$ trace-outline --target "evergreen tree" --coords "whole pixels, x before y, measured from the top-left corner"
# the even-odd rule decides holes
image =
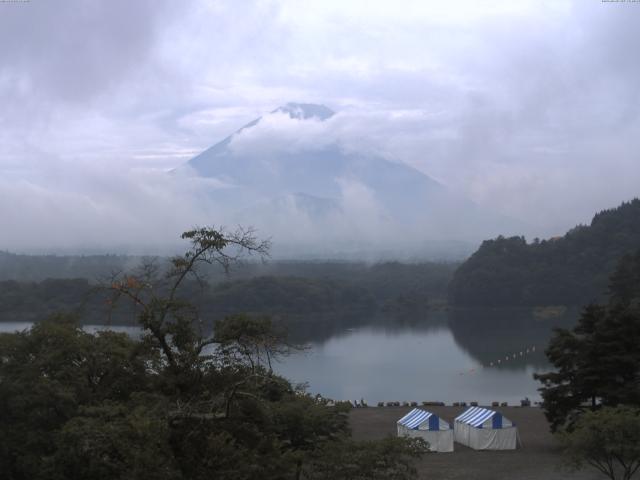
[[[557,330],[546,351],[548,358],[555,367],[555,371],[534,376],[544,384],[540,390],[543,396],[545,412],[554,430],[571,425],[584,410],[595,410],[601,406],[630,405],[640,405],[640,310],[639,306],[640,292],[640,251],[636,255],[623,257],[612,277],[610,303],[605,306],[591,305],[586,307],[576,327],[571,330],[561,329]]]

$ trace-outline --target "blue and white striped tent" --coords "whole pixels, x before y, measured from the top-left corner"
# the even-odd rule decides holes
[[[480,407],[471,407],[455,418],[454,427],[454,433],[455,441],[462,444],[478,450],[496,450],[515,449],[518,435],[516,426],[499,412]]]
[[[429,443],[429,450],[439,452],[453,452],[453,431],[449,423],[431,412],[415,408],[397,421],[397,426],[398,436],[418,437],[423,439]]]

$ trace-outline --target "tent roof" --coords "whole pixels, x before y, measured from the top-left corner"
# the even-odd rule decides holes
[[[465,423],[470,425],[474,427],[479,427],[486,421],[491,418],[498,413],[498,412],[480,407],[471,407],[462,413],[462,414],[455,418],[455,421]]]
[[[417,408],[414,409],[397,421],[397,423],[411,429],[417,428],[420,425],[434,415],[433,413]]]

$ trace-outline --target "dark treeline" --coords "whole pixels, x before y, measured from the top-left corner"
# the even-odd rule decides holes
[[[432,275],[432,271],[451,273],[457,264],[450,262],[423,262],[403,263],[390,261],[376,263],[357,261],[327,260],[271,260],[266,262],[248,261],[238,263],[229,274],[208,265],[202,268],[203,273],[211,283],[252,278],[259,276],[286,276],[312,278],[325,278],[340,280],[347,278],[360,282],[368,282],[370,274],[375,277],[389,273],[397,276],[389,280],[401,278],[417,282],[437,282],[441,286],[440,279]],[[107,278],[115,272],[130,271],[153,257],[159,266],[169,258],[141,256],[115,255],[29,255],[0,251],[0,281],[13,280],[24,282],[38,282],[48,279],[74,279],[83,278],[95,283]],[[386,285],[380,285],[379,292],[386,288],[397,288],[390,282]]]
[[[258,263],[238,265],[232,276],[224,276],[218,273],[207,275],[207,281],[203,286],[192,280],[184,288],[189,301],[197,305],[204,314],[217,318],[239,312],[265,313],[280,316],[319,314],[370,314],[377,311],[400,312],[425,309],[444,302],[448,283],[456,266],[452,264],[427,263],[415,264],[387,263],[371,265],[357,263],[305,262],[275,262],[271,265]],[[99,283],[85,278],[52,278],[36,282],[9,280],[0,281],[0,321],[37,321],[52,313],[63,311],[78,313],[85,323],[103,323],[108,319],[115,324],[131,322],[131,311],[122,308],[113,310],[107,302],[107,298]],[[108,286],[105,273],[102,284]]]
[[[209,313],[222,315],[239,311],[261,312],[277,315],[292,315],[384,311],[391,312],[421,310],[448,302],[456,307],[524,307],[554,305],[580,306],[592,301],[602,301],[606,296],[609,276],[620,258],[640,246],[640,200],[635,199],[616,208],[597,213],[589,226],[578,226],[563,236],[529,243],[522,237],[501,237],[486,241],[463,265],[429,262],[411,264],[394,262],[374,264],[337,261],[290,261],[250,262],[237,265],[231,276],[213,268],[203,268],[208,283],[203,290],[193,287],[191,300]],[[35,256],[0,253],[0,321],[33,320],[59,310],[75,310],[84,305],[91,318],[84,317],[86,321],[102,321],[102,300],[92,289],[115,272],[131,271],[145,262],[146,258],[110,255],[92,256]]]
[[[448,284],[457,265],[449,263],[427,263],[407,264],[392,262],[370,265],[359,263],[331,263],[284,262],[274,264],[267,275],[252,278],[245,269],[244,279],[219,283],[214,290],[215,302],[226,310],[243,304],[248,311],[259,311],[295,313],[324,312],[336,308],[371,308],[398,309],[440,304],[445,301]]]
[[[38,282],[50,278],[60,278],[64,279],[85,278],[94,281],[112,273],[110,272],[125,270],[140,262],[141,257],[114,255],[73,255],[69,256],[47,255],[23,255],[0,251],[0,280],[14,280],[30,282]]]
[[[449,296],[451,303],[458,306],[522,306],[567,305],[578,306],[594,301],[601,301],[606,297],[609,277],[614,270],[619,259],[637,249],[640,244],[640,200],[635,199],[614,209],[603,211],[595,215],[589,226],[578,226],[561,237],[527,243],[524,237],[498,238],[486,241],[456,272],[450,285]]]

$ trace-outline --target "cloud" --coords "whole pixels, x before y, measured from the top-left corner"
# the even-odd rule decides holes
[[[319,150],[334,143],[336,139],[331,131],[331,127],[334,123],[332,119],[322,121],[314,118],[305,120],[290,117],[288,113],[276,112],[261,117],[257,125],[251,128],[243,129],[233,136],[229,145],[231,152],[236,155],[254,154],[259,153],[268,156],[282,152],[291,153],[312,149]]]
[[[138,241],[145,235],[164,239],[167,230],[205,218],[203,185],[173,186],[164,173],[233,132],[242,125],[288,101],[325,103],[339,113],[327,122],[298,122],[276,115],[234,140],[234,149],[300,149],[338,142],[344,150],[374,153],[417,168],[490,209],[533,222],[532,235],[553,235],[580,221],[588,221],[593,212],[638,195],[640,168],[636,153],[640,146],[640,58],[632,52],[640,37],[636,22],[640,7],[632,2],[534,1],[508,2],[407,2],[298,2],[293,0],[242,2],[199,1],[190,3],[115,0],[94,2],[33,0],[27,3],[0,3],[0,198],[0,222],[10,226],[0,238],[0,248],[45,245],[36,225],[46,225],[51,242],[61,245]],[[235,189],[218,178],[216,188]]]
[[[133,2],[118,0],[106,2],[85,2],[72,0],[47,2],[35,1],[21,5],[3,6],[0,18],[0,51],[3,61],[0,71],[3,77],[16,80],[16,90],[24,96],[36,96],[40,100],[46,99],[71,102],[85,102],[117,86],[125,76],[146,63],[149,53],[153,50],[158,26],[157,22],[167,7],[167,2],[144,0]]]
[[[144,170],[115,171],[102,165],[80,168],[75,164],[67,164],[63,169],[59,164],[40,178],[22,179],[0,178],[0,218],[5,227],[0,235],[1,248],[19,252],[121,252],[150,253],[175,251],[179,234],[195,225],[211,225],[217,220],[216,206],[208,200],[207,192],[222,186],[215,179],[177,178],[169,176],[163,172]]]

